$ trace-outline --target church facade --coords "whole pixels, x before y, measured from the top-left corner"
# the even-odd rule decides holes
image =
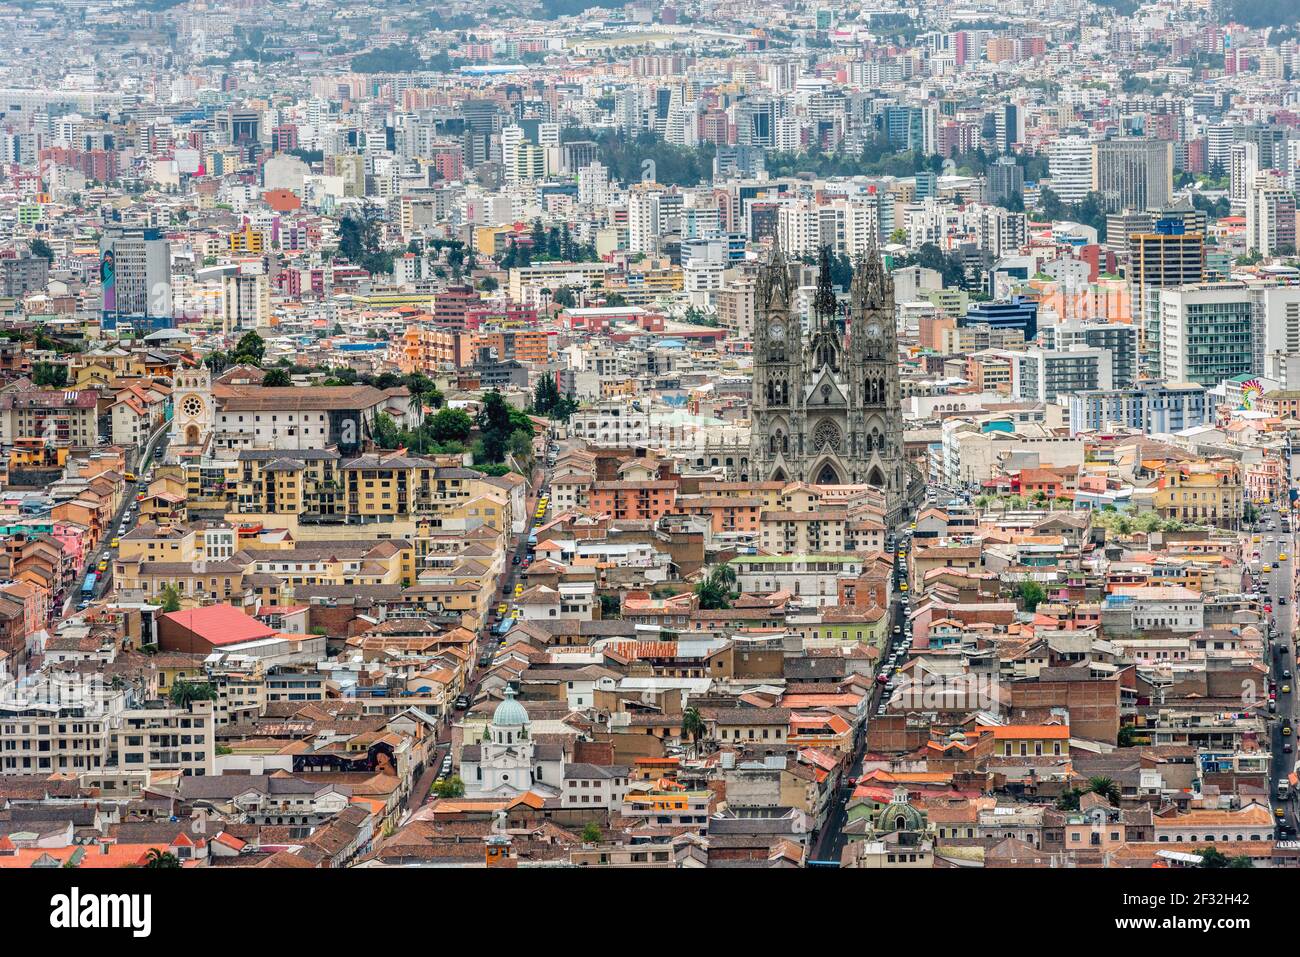
[[[832,287],[828,257],[824,252],[807,336],[793,302],[796,283],[791,267],[778,247],[760,278],[757,289],[749,478],[758,481],[798,481],[828,485],[869,485],[881,490],[886,500],[886,521],[891,524],[900,520],[915,480],[914,470],[904,462],[893,284],[876,255],[857,262],[846,308],[842,308]]]

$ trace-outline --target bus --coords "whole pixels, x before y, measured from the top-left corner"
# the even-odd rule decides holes
[[[93,595],[97,581],[97,573],[91,572],[86,577],[83,583],[81,591],[83,598],[88,598]]]

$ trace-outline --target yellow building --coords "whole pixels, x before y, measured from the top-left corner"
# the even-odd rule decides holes
[[[387,540],[357,543],[328,542],[290,547],[242,550],[222,560],[154,560],[138,557],[119,557],[114,563],[114,574],[120,593],[134,600],[158,601],[168,587],[175,589],[184,607],[211,600],[241,605],[247,593],[273,598],[296,585],[362,586],[411,584],[414,576],[414,550],[408,541]]]
[[[235,254],[241,254],[260,255],[266,251],[267,246],[264,234],[250,225],[243,229],[229,234],[228,238],[230,253]]]
[[[1154,507],[1159,515],[1189,524],[1207,524],[1219,527],[1236,528],[1240,524],[1244,500],[1242,474],[1238,463],[1224,458],[1204,461],[1166,464],[1159,469],[1160,479],[1154,498]]]

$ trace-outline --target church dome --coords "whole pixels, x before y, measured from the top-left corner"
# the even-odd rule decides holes
[[[507,685],[505,692],[506,697],[495,709],[492,720],[493,726],[526,726],[530,720],[526,710],[516,699],[516,690],[511,686]]]

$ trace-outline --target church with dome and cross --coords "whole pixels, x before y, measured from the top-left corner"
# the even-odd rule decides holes
[[[904,462],[893,283],[877,254],[857,261],[846,304],[841,304],[831,283],[829,250],[823,249],[807,335],[794,304],[798,264],[788,263],[779,246],[760,276],[757,288],[750,448],[751,478],[758,481],[800,481],[822,485],[870,485],[885,494],[887,523],[897,522],[906,508],[916,471]]]
[[[506,685],[504,700],[496,707],[484,738],[479,744],[464,746],[461,756],[461,774],[467,798],[514,797],[530,791],[544,797],[558,795],[564,771],[564,756],[560,745],[537,743],[531,732],[531,720],[513,686]]]

